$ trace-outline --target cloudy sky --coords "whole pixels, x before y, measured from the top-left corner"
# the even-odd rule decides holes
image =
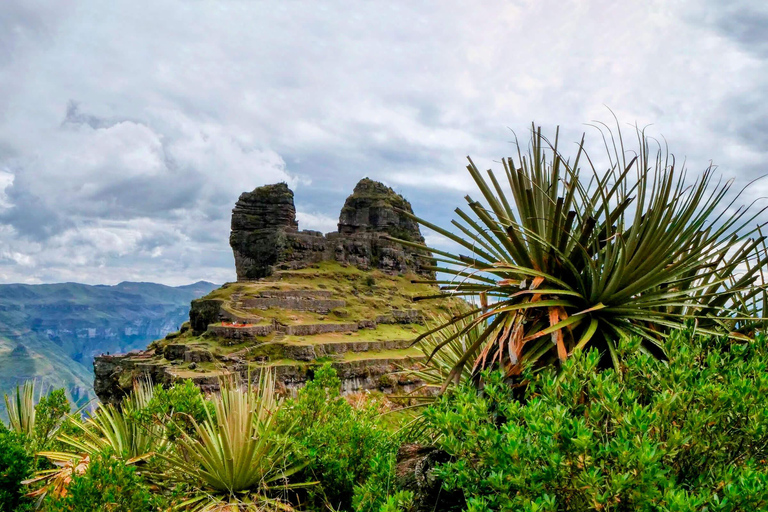
[[[464,169],[466,154],[485,168],[512,152],[510,128],[523,139],[532,120],[550,130],[560,124],[563,140],[576,142],[591,120],[612,121],[609,106],[623,123],[646,125],[697,173],[713,159],[722,174],[743,183],[768,171],[768,6],[765,1],[589,1],[585,0],[344,2],[144,0],[78,1],[3,0],[0,4],[0,282],[58,282],[115,283],[126,279],[182,284],[202,279],[218,282],[234,279],[233,259],[228,244],[230,210],[241,192],[263,184],[286,180],[294,189],[301,227],[333,231],[341,204],[358,180],[366,176],[383,181],[411,200],[417,213],[445,224],[465,194],[474,192]],[[760,183],[749,190],[751,196],[768,195]]]

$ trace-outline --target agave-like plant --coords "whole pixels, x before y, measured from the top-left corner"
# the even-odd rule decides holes
[[[36,383],[33,379],[24,382],[21,386],[16,386],[15,390],[10,397],[5,393],[4,399],[9,420],[10,429],[17,433],[26,435],[31,437],[35,434],[36,404],[40,397],[40,393],[36,389]]]
[[[287,478],[305,466],[296,463],[290,443],[278,432],[275,417],[279,404],[275,391],[275,373],[264,370],[257,390],[247,384],[240,384],[232,380],[222,380],[220,394],[212,397],[213,414],[206,408],[207,417],[200,424],[193,419],[194,434],[183,433],[177,444],[177,452],[164,455],[170,466],[169,478],[181,480],[192,486],[192,497],[176,506],[180,510],[189,510],[198,512],[279,509],[291,508],[285,503],[270,496],[268,491],[299,486],[285,483]]]
[[[480,352],[480,347],[473,347],[476,341],[483,333],[486,322],[475,322],[474,316],[460,318],[455,322],[451,322],[419,341],[416,346],[427,358],[427,363],[407,372],[422,380],[426,386],[433,388],[440,388],[456,366],[469,350],[473,350],[468,360],[475,360]],[[465,365],[455,380],[462,384],[471,381],[473,376],[472,367]],[[428,329],[446,324],[449,318],[444,315],[434,317],[428,320],[427,325]],[[438,346],[439,350],[435,351]]]
[[[663,341],[670,331],[694,320],[700,332],[743,337],[766,325],[761,305],[765,303],[766,285],[761,273],[767,262],[760,228],[752,228],[760,212],[726,201],[732,182],[713,184],[714,168],[710,166],[691,186],[686,183],[686,173],[665,150],[653,151],[644,130],[636,130],[638,147],[634,152],[626,150],[621,130],[601,129],[607,155],[607,172],[598,172],[581,139],[575,159],[566,159],[558,149],[559,129],[552,144],[535,126],[527,155],[518,147],[517,159],[503,159],[504,177],[512,194],[506,192],[491,169],[486,180],[470,158],[467,168],[485,200],[484,204],[467,196],[469,211],[456,208],[455,233],[406,212],[401,212],[466,249],[469,254],[459,254],[403,240],[398,242],[433,254],[436,264],[425,267],[438,272],[438,279],[427,281],[441,285],[444,293],[468,297],[475,307],[424,333],[419,340],[441,331],[449,333],[431,349],[433,355],[480,325],[483,332],[465,347],[445,380],[456,379],[468,364],[473,370],[500,364],[510,376],[519,374],[527,364],[542,365],[565,360],[571,352],[590,345],[598,347],[614,365],[619,366],[616,345],[619,338],[637,336],[642,340],[642,349],[662,357]]]
[[[164,428],[161,424],[138,422],[136,413],[147,407],[153,395],[153,388],[149,380],[137,380],[131,393],[124,398],[119,407],[112,404],[102,404],[83,421],[72,418],[70,422],[75,433],[59,435],[57,439],[72,449],[74,453],[91,455],[101,452],[108,451],[129,462],[147,458],[164,445]],[[46,456],[49,451],[41,453]]]
[[[71,451],[41,451],[38,455],[46,458],[56,467],[37,472],[34,478],[23,482],[28,485],[39,484],[38,488],[27,495],[39,498],[38,505],[47,494],[57,496],[66,495],[66,488],[74,475],[82,474],[87,470],[92,456],[98,453],[109,453],[124,460],[129,465],[149,458],[165,445],[164,430],[163,425],[138,423],[135,413],[146,407],[153,395],[153,388],[148,380],[135,381],[133,392],[126,396],[119,407],[109,404],[102,404],[83,421],[78,418],[80,410],[69,417],[68,423],[74,433],[63,433],[58,435],[56,439],[68,447]]]

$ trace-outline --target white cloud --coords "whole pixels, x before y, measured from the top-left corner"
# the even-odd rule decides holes
[[[297,211],[296,217],[299,224],[299,229],[304,230],[313,230],[325,233],[337,231],[338,227],[338,218],[334,218],[320,213],[309,213]]]
[[[85,0],[70,2],[8,0],[0,9],[0,160],[0,281],[58,281],[113,282],[137,278],[176,283],[199,279],[224,280],[234,276],[228,243],[229,213],[240,193],[268,182],[285,181],[296,190],[301,227],[331,232],[344,199],[364,175],[392,184],[411,201],[417,214],[445,224],[465,194],[478,195],[463,167],[469,154],[481,169],[501,167],[495,160],[513,153],[511,127],[524,143],[532,120],[551,130],[560,123],[562,149],[579,139],[587,121],[611,121],[608,104],[624,123],[652,124],[651,133],[666,136],[673,151],[688,158],[690,171],[698,172],[712,159],[743,184],[760,172],[768,150],[766,47],[761,41],[768,19],[758,2],[649,2],[567,1],[400,2],[343,4],[221,1],[211,3],[159,0],[148,3]],[[764,195],[765,185],[755,185],[752,196]]]

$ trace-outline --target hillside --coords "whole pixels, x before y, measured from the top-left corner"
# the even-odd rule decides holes
[[[94,356],[104,353],[125,352],[145,347],[150,341],[177,329],[187,317],[191,300],[207,293],[217,286],[204,281],[176,288],[152,283],[124,282],[114,286],[99,285],[95,286],[73,283],[34,285],[12,284],[0,286],[0,394],[8,391],[19,382],[31,378],[37,378],[50,385],[66,388],[75,401],[93,397],[93,376],[91,367]]]
[[[266,368],[274,369],[281,384],[288,390],[300,387],[312,377],[315,366],[330,361],[341,378],[344,393],[373,388],[386,392],[410,391],[421,384],[397,371],[417,364],[423,357],[420,351],[410,346],[430,318],[447,315],[465,305],[459,301],[415,301],[417,297],[434,295],[440,292],[432,283],[431,256],[392,241],[390,236],[417,242],[424,241],[417,224],[402,212],[412,212],[409,202],[389,188],[366,178],[359,182],[341,210],[338,232],[324,234],[313,231],[298,231],[292,192],[285,184],[270,185],[242,194],[233,211],[230,243],[234,253],[238,282],[229,283],[191,304],[190,321],[181,330],[151,344],[145,351],[124,355],[99,356],[94,362],[95,390],[102,402],[118,402],[138,376],[149,375],[156,382],[167,384],[189,378],[206,391],[216,390],[221,375],[234,374],[253,378]]]

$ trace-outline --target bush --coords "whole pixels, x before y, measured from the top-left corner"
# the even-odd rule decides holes
[[[26,491],[21,482],[30,477],[33,469],[33,459],[27,452],[23,436],[7,430],[0,421],[0,512],[20,512],[26,509],[30,501],[23,496]]]
[[[165,504],[162,499],[152,492],[136,473],[135,468],[128,466],[123,462],[106,454],[99,454],[92,459],[87,471],[83,475],[74,477],[67,488],[67,493],[62,497],[47,496],[43,509],[47,512],[87,512],[98,511],[143,512],[154,512],[160,509],[166,510]]]
[[[462,489],[470,510],[579,511],[589,510],[708,511],[767,510],[768,506],[768,412],[763,401],[768,391],[768,338],[760,334],[753,343],[736,344],[726,339],[696,337],[689,330],[673,332],[665,348],[671,359],[664,363],[637,350],[637,341],[620,344],[622,363],[620,370],[596,371],[601,356],[594,350],[584,353],[576,351],[557,374],[552,368],[530,378],[524,401],[514,399],[513,391],[500,373],[486,374],[486,385],[480,393],[466,384],[428,409],[425,415],[439,446],[450,454],[453,461],[437,469],[446,489]]]
[[[167,437],[170,441],[174,441],[182,435],[182,431],[188,434],[194,433],[194,422],[201,423],[206,419],[206,403],[199,388],[190,380],[186,380],[182,383],[177,383],[167,389],[160,385],[156,385],[146,406],[134,412],[134,419],[147,427],[153,424],[160,424],[164,425]],[[209,407],[209,412],[213,413],[213,408]]]
[[[401,506],[405,503],[404,492],[395,488],[396,451],[387,451],[373,456],[370,466],[370,470],[364,483],[355,487],[352,504],[352,508],[357,512],[373,512],[394,510],[395,505]],[[409,494],[411,500],[413,495]]]
[[[302,475],[303,479],[320,482],[315,488],[310,488],[308,508],[319,510],[327,505],[336,510],[350,510],[355,486],[363,484],[372,473],[374,459],[396,453],[395,434],[390,433],[381,422],[374,403],[358,410],[354,408],[340,395],[341,383],[330,364],[326,364],[315,372],[314,379],[300,390],[296,399],[286,401],[281,412],[280,422],[286,425],[295,424],[293,435],[299,450],[309,462]]]

